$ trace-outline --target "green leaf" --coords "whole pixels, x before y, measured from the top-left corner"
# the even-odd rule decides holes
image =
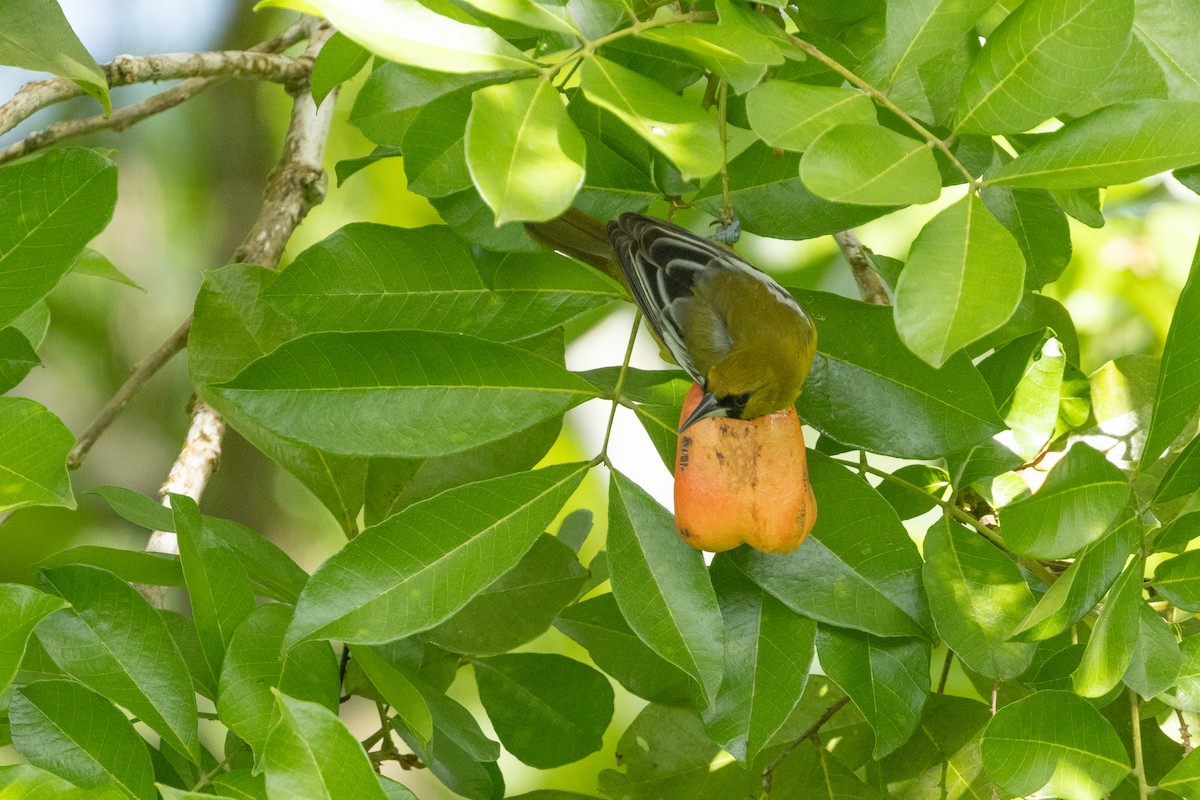
[[[988,177],[987,184],[1054,189],[1076,189],[1130,183],[1167,170],[1200,162],[1200,130],[1193,123],[1200,111],[1200,103],[1164,100],[1139,100],[1111,105],[1070,122],[1060,129],[1043,137],[1032,147]]]
[[[79,148],[53,149],[26,161],[0,167],[0,327],[7,325],[45,296],[71,268],[86,244],[108,224],[116,202],[117,172],[112,162],[95,151]]]
[[[886,11],[886,36],[880,72],[887,76],[877,85],[892,86],[902,74],[913,72],[934,57],[957,45],[992,4],[987,0],[968,0],[962,3],[951,0],[919,0],[918,2],[888,3]]]
[[[216,709],[221,722],[248,745],[261,760],[276,706],[272,690],[277,689],[291,697],[316,703],[332,711],[337,711],[339,702],[338,662],[331,648],[323,642],[307,642],[281,654],[283,637],[292,617],[292,608],[282,604],[268,604],[255,608],[234,631],[221,666]]]
[[[97,277],[144,291],[142,287],[122,272],[105,256],[97,251],[86,247],[72,266],[73,273]]]
[[[816,138],[805,151],[800,162],[800,178],[812,192],[831,201],[864,205],[887,206],[926,203],[937,199],[941,190],[941,177],[932,153],[927,145],[876,124],[843,123],[830,128]]]
[[[655,82],[604,58],[594,56],[584,60],[580,73],[581,88],[589,101],[614,115],[678,167],[685,180],[707,177],[716,173],[722,167],[722,152],[715,120],[693,103],[670,92]]]
[[[1200,796],[1200,751],[1194,750],[1188,754],[1165,775],[1157,784],[1158,788],[1175,794],[1187,800],[1197,800]]]
[[[548,81],[534,78],[486,87],[474,92],[465,134],[466,162],[473,182],[495,214],[497,226],[512,221],[546,221],[567,210],[583,183],[586,148],[583,138],[569,117],[554,85]]]
[[[97,567],[113,573],[126,582],[162,586],[184,587],[184,580],[178,557],[170,554],[127,550],[93,545],[82,545],[57,552],[39,563],[39,567],[46,568],[75,564]]]
[[[1085,548],[1051,586],[1013,633],[1014,638],[1023,641],[1039,641],[1051,638],[1067,630],[1093,608],[1099,599],[1111,586],[1123,568],[1137,536],[1140,524],[1134,516],[1126,512],[1118,516],[1117,522],[1097,541]]]
[[[594,269],[555,254],[507,254],[484,261],[492,270],[487,284],[481,276],[466,242],[443,225],[409,229],[354,222],[304,251],[276,280],[261,290],[265,301],[294,324],[292,338],[300,332],[388,330],[402,328],[465,333],[498,342],[522,339],[554,329],[573,318],[624,296],[621,289]]]
[[[365,491],[365,520],[367,525],[374,525],[418,501],[426,499],[449,488],[530,469],[542,460],[558,438],[562,427],[562,418],[551,418],[532,427],[494,442],[451,455],[421,459],[373,459],[369,460]]]
[[[1152,415],[1142,457],[1143,466],[1148,466],[1155,461],[1180,433],[1191,418],[1200,402],[1197,386],[1200,382],[1200,338],[1195,325],[1189,323],[1200,311],[1200,245],[1198,245],[1187,281],[1177,303],[1165,344],[1158,376]]]
[[[892,310],[818,292],[794,292],[796,298],[813,318],[819,332],[817,357],[796,407],[802,419],[822,433],[849,446],[903,458],[933,458],[977,444],[1003,429],[982,377],[963,355],[951,357],[941,369],[935,369],[914,355],[901,343],[892,320]]]
[[[475,655],[495,655],[513,650],[545,632],[561,610],[577,596],[588,574],[568,545],[548,534],[542,534],[517,565],[477,595],[458,612],[426,634],[427,640],[448,650]]]
[[[609,592],[570,606],[563,610],[554,624],[556,628],[586,649],[593,662],[633,694],[651,701],[671,705],[686,703],[690,698],[694,684],[685,672],[657,654],[637,636],[621,614],[614,596]]]
[[[465,89],[434,99],[423,107],[415,110],[415,115],[407,126],[401,144],[408,187],[412,191],[430,198],[444,197],[473,187],[465,156],[465,129],[471,110],[470,91]]]
[[[1110,75],[1129,45],[1133,15],[1133,0],[1034,0],[1021,5],[993,32],[965,76],[956,117],[956,130],[965,133],[1020,133],[1069,108],[1088,89],[1103,82]]]
[[[1195,438],[1187,445],[1171,463],[1162,477],[1155,491],[1153,499],[1154,504],[1166,503],[1191,494],[1200,488],[1200,438]]]
[[[918,728],[910,740],[882,761],[881,766],[889,788],[889,796],[895,800],[925,800],[942,796],[964,800],[985,800],[990,797],[990,783],[984,773],[979,748],[979,736],[990,717],[987,706],[975,700],[943,694],[931,694],[927,699]]]
[[[980,194],[985,206],[1015,238],[1025,259],[1026,267],[1024,286],[1026,291],[1034,291],[1059,279],[1070,260],[1072,253],[1070,233],[1066,215],[1048,192],[1042,190],[1018,189],[990,185]]]
[[[218,677],[209,668],[201,647],[199,637],[192,619],[179,613],[167,610],[160,610],[160,615],[165,623],[177,648],[183,656],[191,678],[192,685],[196,692],[211,700],[216,700],[218,693]]]
[[[41,363],[40,359],[29,340],[15,327],[0,328],[0,394],[7,392],[19,384],[30,371]]]
[[[678,535],[671,515],[640,487],[621,474],[613,470],[609,496],[609,526],[607,549],[614,597],[631,629],[656,653],[694,678],[710,702],[716,697],[722,680],[724,636],[719,608],[701,553],[687,545]]]
[[[1167,560],[1156,567],[1152,583],[1157,592],[1175,606],[1185,611],[1200,612],[1200,550],[1191,550]]]
[[[758,775],[751,776],[737,763],[714,770],[714,760],[720,752],[720,747],[709,739],[697,717],[685,709],[651,704],[644,708],[621,736],[616,749],[624,773],[606,769],[598,775],[600,792],[610,798],[653,798],[660,800],[716,800],[753,795],[759,782]]]
[[[359,333],[320,333],[307,335],[282,345],[212,391],[270,431],[331,452],[348,455],[420,457],[458,452],[515,433],[578,404],[591,393],[589,385],[559,366],[519,348],[458,335],[412,330]]]
[[[71,79],[85,92],[99,101],[106,115],[111,112],[107,77],[75,34],[58,3],[51,0],[7,0],[5,7],[6,25],[0,40],[0,63],[38,72],[46,72]]]
[[[1124,747],[1108,722],[1085,700],[1065,691],[1041,691],[1000,708],[985,730],[981,745],[984,766],[988,774],[1003,790],[1020,796],[1036,793],[1081,800],[1098,800],[1110,791],[1128,774],[1130,767]]]
[[[372,52],[397,63],[450,73],[495,72],[533,69],[534,61],[488,28],[464,23],[440,14],[414,0],[389,0],[385,3],[367,6],[354,0],[303,0],[307,10],[324,16],[343,34]],[[289,0],[262,0],[258,6],[288,6]]]
[[[352,652],[355,660],[386,702],[395,710],[403,724],[424,743],[428,744],[434,733],[434,725],[429,706],[421,692],[404,672],[389,660],[377,654],[372,648],[365,646],[355,646]]]
[[[916,728],[929,691],[930,646],[928,642],[902,638],[881,638],[859,632],[821,625],[816,638],[817,653],[824,673],[847,694],[875,731],[873,758],[881,759],[909,740]]]
[[[34,505],[76,507],[66,467],[66,457],[74,442],[74,438],[59,419],[38,403],[22,398],[0,396],[0,512]]]
[[[718,554],[712,563],[711,573],[726,632],[725,677],[714,706],[706,713],[705,722],[710,735],[739,760],[750,765],[784,725],[800,702],[807,682],[814,651],[816,625],[812,620],[795,613],[750,580],[727,554]]]
[[[804,239],[831,233],[859,225],[888,213],[892,208],[833,203],[817,196],[802,183],[799,174],[800,155],[788,152],[781,155],[761,142],[755,142],[729,163],[729,196],[744,230],[759,235],[785,239]],[[714,216],[718,215],[723,201],[722,179],[718,176],[707,183],[692,202]]]
[[[230,379],[250,363],[301,333],[300,328],[261,297],[278,275],[274,271],[251,265],[234,265],[208,274],[197,298],[188,349],[191,377],[199,395],[219,410],[224,418],[255,446],[301,481],[330,511],[344,530],[354,530],[361,505],[366,468],[364,461],[336,456],[285,440],[255,424],[231,405],[212,395],[207,385]]]
[[[1001,522],[1005,543],[1017,553],[1038,558],[1052,559],[1070,556],[1099,538],[1115,521],[1126,505],[1130,494],[1129,483],[1122,471],[1107,461],[1102,453],[1083,443],[1076,443],[1050,472],[1041,488],[1033,495],[1010,504],[1001,511]]]
[[[512,653],[473,661],[481,701],[506,750],[528,765],[543,769],[561,766],[578,760],[602,747],[602,735],[613,715],[613,689],[603,674],[590,667],[561,655],[534,653]]]
[[[490,15],[537,29],[555,32],[568,36],[579,36],[580,31],[563,6],[554,2],[540,3],[535,0],[468,0],[471,6]]]
[[[899,480],[906,482],[909,486],[902,486],[895,481],[885,479],[875,489],[892,507],[903,521],[926,513],[935,506],[935,498],[942,498],[950,484],[948,473],[942,468],[924,464],[910,464],[896,470],[891,474]],[[910,487],[915,487],[921,491],[915,491]]]
[[[1011,341],[978,365],[980,371],[990,386],[1001,416],[1010,430],[998,435],[995,440],[1026,460],[1033,460],[1053,437],[1058,422],[1066,360],[1063,346],[1048,328]]]
[[[1089,375],[1092,425],[1078,433],[1079,438],[1106,453],[1109,459],[1133,470],[1142,456],[1155,400],[1154,386],[1158,383],[1159,359],[1149,355],[1129,354],[1109,361]]]
[[[761,84],[746,94],[746,110],[752,130],[769,146],[786,150],[805,151],[817,137],[834,126],[846,123],[873,124],[876,118],[874,106],[866,95],[854,89],[835,87],[815,86],[779,80],[772,80]]]
[[[61,599],[28,586],[16,584],[0,584],[0,618],[6,621],[0,636],[0,693],[7,689],[21,664],[30,635],[43,618],[66,605]]]
[[[71,681],[36,681],[14,691],[8,715],[12,728],[13,746],[28,762],[84,787],[114,784],[132,800],[154,800],[153,769],[146,745],[126,717],[106,700],[86,687]]]
[[[377,162],[387,159],[396,158],[402,155],[401,147],[379,145],[367,155],[356,158],[342,159],[335,164],[336,186],[340,188],[350,177]]]
[[[455,91],[487,82],[491,76],[474,73],[459,74],[426,70],[388,61],[378,61],[358,92],[350,116],[350,122],[361,130],[367,138],[378,145],[398,147],[402,144],[408,127],[421,110],[438,98]]]
[[[182,568],[195,622],[205,658],[213,675],[220,675],[224,658],[236,629],[255,608],[254,597],[247,574],[235,553],[204,524],[195,501],[186,496],[171,494],[171,500]]]
[[[1163,697],[1170,705],[1180,710],[1195,712],[1200,711],[1200,636],[1193,634],[1182,641],[1180,667],[1176,680],[1169,695]]]
[[[197,792],[185,791],[177,789],[162,783],[157,783],[156,786],[161,795],[164,800],[237,800],[227,795],[216,795]]]
[[[308,800],[387,800],[364,750],[356,738],[333,712],[318,704],[291,698],[273,689],[275,696],[275,714],[266,743],[262,762],[265,770],[267,791],[269,797],[302,797]]]
[[[806,800],[880,800],[881,794],[868,785],[837,757],[812,739],[805,742],[779,764],[772,775],[772,791],[782,796],[802,797]]]
[[[1072,685],[1075,693],[1083,697],[1097,698],[1103,696],[1119,684],[1131,662],[1139,628],[1138,608],[1141,603],[1141,596],[1144,565],[1140,558],[1135,558],[1129,564],[1108,593],[1099,617],[1093,629],[1079,667],[1072,676]]]
[[[778,46],[769,39],[743,27],[735,27],[722,20],[722,24],[681,23],[645,31],[641,37],[684,51],[689,58],[729,82],[730,87],[740,94],[754,88],[765,74],[767,65],[782,63],[784,58]]]
[[[114,785],[81,788],[55,775],[28,764],[20,764],[10,766],[0,767],[0,795],[7,800],[124,800],[127,796]]]
[[[71,604],[71,608],[63,610],[43,621],[36,632],[43,648],[65,672],[137,716],[169,744],[198,764],[201,750],[197,732],[197,708],[185,662],[161,617],[133,587],[109,572],[93,567],[74,565],[45,570],[38,582]]]
[[[1025,260],[1015,239],[987,210],[978,197],[972,194],[939,213],[923,227],[913,244],[896,288],[895,319],[901,338],[914,353],[935,367],[941,367],[952,354],[1003,325],[1016,309],[1024,290]]]
[[[1200,55],[1191,43],[1188,32],[1200,25],[1200,8],[1186,0],[1137,0],[1133,30],[1135,38],[1144,44],[1149,53],[1161,68],[1165,77],[1170,99],[1200,100]]]
[[[732,552],[732,558],[748,576],[790,609],[823,623],[856,629],[880,636],[925,636],[931,626],[927,602],[921,583],[921,559],[892,508],[864,480],[821,453],[808,452],[810,479],[819,510],[815,526],[802,546],[788,555],[763,554],[745,547]]]
[[[588,465],[566,464],[503,477],[451,489],[414,506],[363,532],[314,572],[301,595],[285,643],[288,647],[309,639],[333,638],[352,643],[375,643],[393,640],[439,624],[520,561],[584,477]]]
[[[314,102],[319,106],[334,88],[351,79],[366,65],[372,54],[343,34],[335,33],[321,48],[313,65],[310,81]]]
[[[1014,629],[1033,608],[1033,596],[1015,563],[996,547],[946,516],[930,528],[924,541],[923,581],[934,623],[940,636],[966,666],[986,677],[1003,682],[1022,674],[1033,660],[1036,644],[1007,641]]]
[[[1153,698],[1170,688],[1175,682],[1181,666],[1181,653],[1180,646],[1170,625],[1145,602],[1138,602],[1138,627],[1129,666],[1122,678],[1123,682],[1145,699]]]
[[[1158,552],[1168,551],[1174,548],[1184,547],[1200,535],[1200,512],[1190,512],[1181,515],[1154,532],[1152,541],[1153,551]]]

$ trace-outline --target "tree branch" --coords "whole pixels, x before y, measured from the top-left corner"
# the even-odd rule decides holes
[[[269,177],[264,206],[251,232],[235,252],[232,263],[256,263],[275,266],[291,233],[311,208],[323,199],[325,187],[322,165],[325,137],[328,132],[333,103],[323,104],[322,111],[317,111],[306,86],[297,95],[281,158]],[[75,469],[80,466],[95,443],[148,380],[185,346],[191,325],[190,317],[150,354],[137,364],[125,381],[78,439],[68,458],[68,468]],[[195,455],[207,441],[221,441],[215,422],[207,422],[192,430],[182,452]],[[303,21],[258,47],[275,46],[293,40],[291,31],[301,30],[308,36],[312,25]],[[319,38],[313,32],[308,51],[293,61],[296,68],[310,71],[316,54],[311,43]],[[210,407],[198,403],[193,412],[194,418],[206,417]],[[181,486],[169,490],[193,496]],[[168,487],[176,487],[175,482],[168,480]]]
[[[141,120],[174,107],[204,91],[235,76],[255,77],[292,86],[306,81],[312,66],[275,54],[309,35],[312,23],[302,20],[280,34],[245,51],[154,55],[144,57],[120,56],[103,67],[110,86],[185,78],[191,79],[140,102],[117,110],[107,117],[103,115],[54,123],[1,150],[0,164],[23,156],[62,140],[105,129],[120,131]],[[83,94],[75,83],[64,77],[30,82],[0,108],[0,134],[6,132],[42,108]]]
[[[832,234],[850,267],[864,302],[877,305],[890,305],[890,299],[885,285],[869,261],[870,250],[866,248],[853,230],[849,229]]]
[[[233,256],[233,263],[256,263],[269,267],[276,267],[288,240],[310,210],[324,199],[326,182],[323,166],[325,148],[332,120],[333,102],[324,102],[318,109],[306,84],[295,96],[291,118],[279,161],[268,178],[263,207],[254,225]],[[168,505],[167,496],[172,493],[184,494],[198,501],[219,458],[224,424],[216,410],[199,400],[193,410],[191,426],[180,455],[160,492]],[[310,70],[317,53],[332,34],[332,28],[322,23],[312,31],[306,52],[298,60]],[[155,531],[145,549],[152,552],[178,553],[178,539],[173,532]]]

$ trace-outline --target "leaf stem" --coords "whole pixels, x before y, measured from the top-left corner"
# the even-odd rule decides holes
[[[644,30],[680,23],[695,22],[717,22],[717,12],[709,11],[692,11],[687,13],[643,22],[633,18],[630,26],[617,30],[593,40],[588,41],[556,63],[539,69],[539,75],[548,80],[557,75],[562,69],[594,54],[596,50],[614,41],[631,36],[639,35]]]
[[[1150,790],[1146,779],[1140,723],[1141,719],[1138,697],[1134,690],[1129,688],[1128,692],[1130,700],[1132,739],[1134,755],[1134,773],[1137,779],[1139,796],[1140,800],[1148,800]]]
[[[608,448],[617,408],[620,404],[620,400],[624,386],[642,315],[640,309],[636,313],[622,364],[614,388],[612,402],[600,453],[596,458],[596,462],[608,462]]]
[[[956,520],[971,527],[991,543],[1048,584],[1052,583],[1057,579],[1056,575],[1035,559],[1017,555],[1007,548],[997,533],[972,515],[950,502],[929,493],[925,490],[894,475],[871,465],[847,460],[834,458],[835,462],[870,473],[930,499]]]
[[[936,692],[939,694],[944,694],[954,657],[954,651],[948,647],[942,670],[940,676]]]
[[[728,229],[733,223],[734,216],[730,195],[729,173],[728,166],[728,146],[729,140],[727,118],[727,100],[728,82],[720,79],[718,91],[718,121],[722,150],[722,162],[720,170],[722,201],[720,212],[720,219],[722,227]]]
[[[789,41],[807,54],[839,74],[850,83],[861,90],[879,104],[888,109],[924,138],[928,146],[940,150],[948,160],[965,178],[968,185],[972,191],[979,192],[980,185],[968,168],[954,155],[947,143],[938,137],[889,99],[884,93],[826,54],[814,45],[792,34],[788,34]]]

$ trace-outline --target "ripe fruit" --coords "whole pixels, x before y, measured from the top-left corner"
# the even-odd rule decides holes
[[[675,473],[675,524],[683,540],[697,549],[718,552],[731,549],[745,542],[761,552],[788,553],[798,547],[813,527],[817,514],[816,503],[809,481],[802,429],[794,408],[787,409],[746,421],[728,418],[709,418],[698,422],[679,435]],[[683,405],[681,425],[699,402],[703,392],[694,384]]]

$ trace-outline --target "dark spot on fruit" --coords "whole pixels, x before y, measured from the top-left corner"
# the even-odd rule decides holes
[[[685,539],[691,538],[692,536],[691,532],[687,529],[681,529],[679,532],[681,537]]]
[[[723,464],[725,457],[722,452],[718,450],[719,451],[715,451],[715,456],[718,462]]]

